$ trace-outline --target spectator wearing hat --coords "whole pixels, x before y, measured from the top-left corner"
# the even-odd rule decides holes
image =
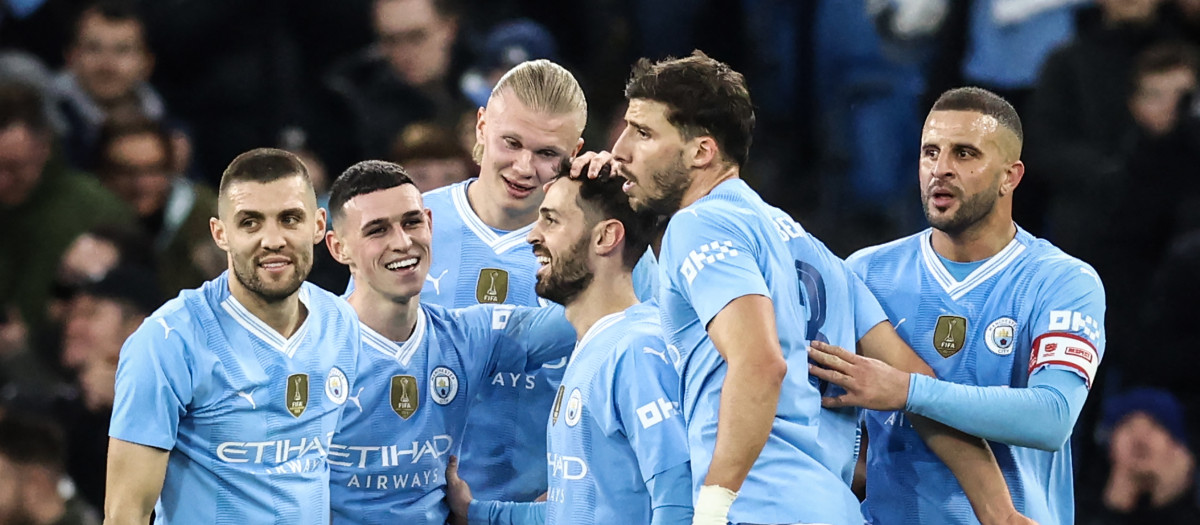
[[[1083,525],[1186,524],[1190,525],[1200,523],[1200,507],[1197,500],[1195,477],[1195,454],[1189,449],[1183,406],[1170,392],[1156,388],[1138,388],[1110,398],[1105,405],[1101,428],[1102,434],[1107,436],[1110,470],[1102,485],[1093,485],[1081,499],[1078,523]]]
[[[546,59],[560,63],[557,44],[551,33],[543,26],[531,20],[522,18],[499,23],[487,34],[479,61],[464,73],[460,81],[460,87],[464,95],[476,107],[485,107],[493,88],[503,74],[518,64],[529,60]]]

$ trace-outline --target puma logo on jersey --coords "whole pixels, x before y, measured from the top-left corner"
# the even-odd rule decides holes
[[[666,355],[666,351],[658,351],[653,348],[649,347],[644,347],[643,352],[647,354],[654,355],[662,359],[665,364],[672,365],[672,364]]]
[[[435,295],[440,295],[440,281],[445,277],[449,270],[445,269],[439,276],[440,277],[435,278],[430,274],[426,274],[426,281],[430,282],[433,284],[435,291]]]
[[[256,403],[253,397],[254,390],[252,390],[248,393],[241,391],[237,392],[237,395],[247,400],[251,406],[252,409],[257,409]]]
[[[347,396],[348,400],[354,403],[355,406],[359,409],[361,414],[363,412],[363,408],[361,404],[360,399],[361,394],[365,387],[360,387],[357,393],[353,396]]]
[[[895,324],[893,328],[896,329],[907,320],[907,318],[903,318]]]
[[[164,318],[158,318],[157,321],[165,330],[164,339],[169,338],[171,331],[176,330],[168,325]]]

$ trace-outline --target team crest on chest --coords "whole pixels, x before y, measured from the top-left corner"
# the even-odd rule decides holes
[[[580,422],[582,412],[582,405],[581,392],[577,387],[571,392],[568,400],[564,417],[566,423],[569,427],[573,427]]]
[[[391,378],[390,400],[390,404],[393,410],[403,419],[407,420],[416,412],[419,407],[419,393],[416,377],[411,375],[398,375]]]
[[[285,405],[289,413],[298,418],[304,413],[307,407],[309,395],[309,378],[307,374],[301,373],[290,375],[287,379],[287,383],[285,393]]]
[[[493,268],[485,268],[480,270],[479,277],[477,281],[476,294],[477,302],[481,304],[495,303],[503,303],[507,298],[509,279],[509,273],[505,270]]]
[[[344,372],[337,367],[333,367],[330,371],[326,379],[325,386],[325,392],[328,398],[334,403],[338,405],[344,404],[347,399],[349,386],[347,378]]]
[[[964,347],[967,330],[967,319],[961,316],[943,315],[938,317],[933,336],[933,344],[936,351],[944,358],[949,358],[957,353]]]
[[[1007,356],[1013,352],[1014,343],[1017,327],[1017,323],[1012,317],[1001,317],[990,323],[985,332],[985,341],[988,348],[994,353],[1001,356]]]
[[[439,405],[447,405],[455,399],[458,387],[458,380],[456,374],[450,369],[443,366],[439,366],[432,371],[429,384],[431,398]]]

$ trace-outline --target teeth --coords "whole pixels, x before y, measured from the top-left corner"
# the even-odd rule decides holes
[[[384,267],[389,270],[394,270],[411,267],[417,264],[418,260],[417,258],[410,258],[390,263]]]
[[[537,256],[537,262],[542,265],[546,265],[550,263],[551,259],[547,256]]]

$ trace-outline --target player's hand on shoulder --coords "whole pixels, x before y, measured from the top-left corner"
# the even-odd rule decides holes
[[[458,457],[451,454],[446,471],[446,494],[447,502],[452,514],[450,522],[455,525],[466,525],[468,521],[468,510],[473,497],[468,483],[458,476]]]
[[[836,346],[812,340],[809,351],[809,373],[821,379],[837,385],[846,390],[844,395],[822,398],[822,405],[828,408],[837,408],[851,406],[883,411],[904,409],[908,397],[909,374],[898,370],[881,361],[856,354]]]

